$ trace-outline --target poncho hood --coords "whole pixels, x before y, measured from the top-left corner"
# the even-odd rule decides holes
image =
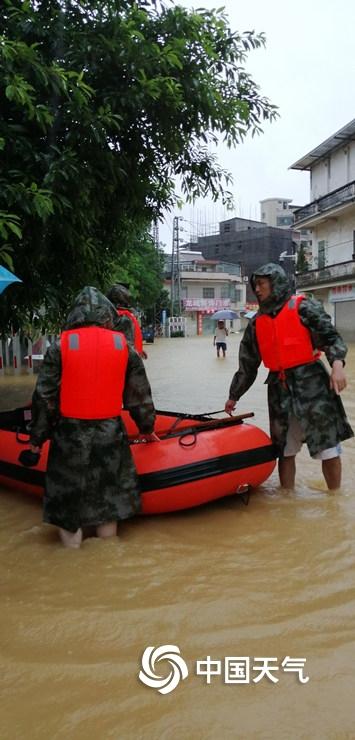
[[[111,303],[96,287],[86,286],[77,294],[70,312],[67,318],[65,329],[70,329],[93,325],[100,326],[110,329],[112,329],[115,323],[116,315],[115,307]]]
[[[266,277],[270,279],[272,291],[272,295],[263,302],[259,304],[259,313],[266,314],[270,314],[277,313],[292,294],[292,289],[288,278],[284,270],[280,265],[273,263],[267,263],[254,271],[250,279],[250,283],[253,290],[255,293],[255,281],[257,277]]]
[[[108,300],[117,308],[121,307],[123,308],[127,308],[131,305],[132,301],[130,292],[128,286],[124,284],[114,284],[111,288],[107,295]]]

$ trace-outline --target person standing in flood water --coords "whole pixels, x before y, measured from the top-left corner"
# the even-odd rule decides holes
[[[132,516],[140,511],[140,498],[138,480],[123,423],[120,415],[123,402],[147,441],[159,440],[154,433],[155,412],[149,385],[141,358],[129,345],[122,334],[113,330],[115,315],[114,307],[96,288],[86,287],[78,295],[59,341],[47,350],[33,396],[33,421],[30,434],[30,448],[32,453],[37,454],[45,439],[52,438],[48,460],[43,507],[43,521],[57,525],[62,543],[68,547],[80,547],[84,526],[94,526],[99,537],[105,538],[117,535],[117,522]]]
[[[238,400],[253,385],[261,360],[270,371],[267,379],[268,391],[268,400],[271,436],[279,456],[279,474],[281,486],[290,490],[294,487],[296,470],[295,457],[305,441],[312,458],[321,460],[324,477],[329,490],[339,489],[341,482],[340,442],[353,436],[353,432],[347,420],[339,394],[346,386],[344,367],[347,350],[346,346],[319,302],[303,295],[293,295],[285,271],[278,265],[269,263],[256,270],[250,281],[259,303],[259,311],[247,326],[240,346],[238,370],[233,377],[225,410],[231,414]],[[330,376],[320,359],[320,350],[324,352],[331,367]]]
[[[221,357],[220,356],[220,352],[221,350],[224,359],[226,355],[227,346],[226,341],[228,334],[228,330],[226,329],[224,320],[218,320],[216,330],[215,328],[214,342],[214,346],[216,346],[217,358]]]

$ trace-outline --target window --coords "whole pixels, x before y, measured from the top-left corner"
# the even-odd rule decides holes
[[[203,298],[214,298],[215,296],[215,289],[212,287],[203,287]]]
[[[230,292],[229,285],[223,285],[221,288],[221,297],[222,299],[229,298],[230,296]]]
[[[225,223],[223,227],[223,229],[224,233],[229,232],[230,232],[230,227],[231,227],[230,223]]]
[[[242,299],[242,293],[241,289],[236,288],[235,286],[231,286],[230,297],[232,302],[240,302]]]
[[[287,226],[292,225],[293,221],[293,216],[277,216],[277,226]]]
[[[321,269],[325,267],[325,240],[322,240],[318,242],[318,269]]]

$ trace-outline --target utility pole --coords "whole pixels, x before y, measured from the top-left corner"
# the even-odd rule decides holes
[[[155,248],[158,249],[159,247],[159,227],[158,222],[156,219],[153,224],[152,231],[152,236]]]
[[[175,216],[173,220],[173,229],[172,252],[171,277],[171,316],[175,315],[176,310],[176,315],[181,316],[181,286],[180,265],[179,242],[179,223],[181,217]]]

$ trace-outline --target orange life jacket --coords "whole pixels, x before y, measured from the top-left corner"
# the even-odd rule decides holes
[[[60,412],[62,416],[80,419],[94,419],[109,418],[121,415],[122,401],[128,357],[127,343],[123,334],[99,327],[92,326],[64,331],[61,335],[60,344],[61,348],[62,372],[60,394]]]
[[[269,370],[281,372],[292,367],[313,362],[320,356],[320,352],[313,349],[310,332],[302,323],[298,311],[299,304],[306,297],[303,295],[293,295],[287,302],[275,318],[265,314],[256,317],[256,335],[259,349],[263,363]]]
[[[127,309],[121,308],[117,310],[118,315],[124,315],[128,317],[132,321],[134,330],[133,332],[134,342],[134,346],[136,350],[141,355],[143,351],[143,338],[141,328],[137,319],[134,314]]]

